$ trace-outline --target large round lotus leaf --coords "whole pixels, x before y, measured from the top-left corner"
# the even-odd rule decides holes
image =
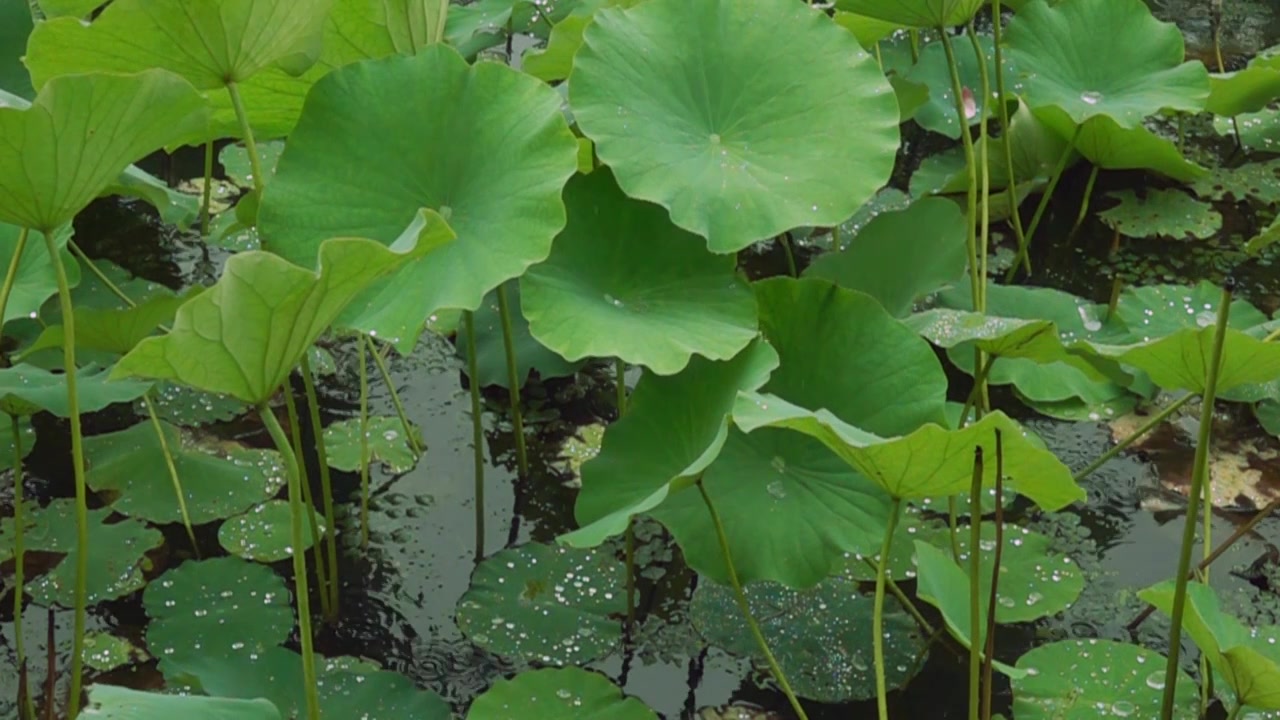
[[[1116,316],[1127,325],[1135,340],[1145,342],[1168,335],[1185,328],[1204,328],[1215,324],[1223,295],[1222,289],[1206,281],[1193,286],[1175,285],[1155,285],[1126,287],[1117,304]],[[1236,299],[1231,303],[1228,321],[1229,327],[1244,331],[1267,322],[1267,316],[1245,300]]]
[[[89,549],[87,587],[87,601],[89,605],[123,596],[142,588],[146,582],[144,572],[151,567],[145,555],[162,544],[163,536],[156,530],[139,521],[130,519],[110,524],[105,522],[111,514],[110,509],[95,509],[88,512]],[[43,508],[29,510],[32,525],[26,532],[26,551],[65,553],[65,557],[47,574],[27,580],[26,589],[32,600],[41,605],[57,604],[66,607],[74,607],[77,558],[77,526],[73,500],[60,498]]]
[[[965,227],[963,214],[956,203],[943,199],[925,198],[900,211],[883,213],[877,216],[842,250],[821,255],[805,271],[803,276],[827,279],[843,287],[864,292],[876,298],[891,315],[900,316],[908,313],[915,299],[962,277],[966,268]]]
[[[498,552],[479,564],[473,574],[470,587],[458,602],[456,620],[460,629],[472,642],[505,657],[559,665],[584,663],[610,653],[621,636],[621,619],[627,613],[623,566],[609,553],[531,543]]]
[[[542,379],[570,376],[584,365],[586,361],[570,362],[533,337],[523,311],[523,299],[519,283],[508,283],[505,288],[511,316],[511,338],[516,358],[517,375],[522,385],[535,369]],[[481,305],[474,313],[473,321],[476,328],[477,375],[482,386],[508,387],[507,357],[497,292],[490,292],[484,299]],[[468,342],[466,324],[462,323],[457,330],[457,349],[463,360],[467,359]],[[468,364],[463,367],[464,372],[468,371]]]
[[[695,353],[715,360],[729,360],[756,336],[756,302],[746,282],[736,276],[736,262],[732,256],[710,254],[697,237],[672,225],[661,207],[628,198],[618,187],[607,168],[570,180],[564,192],[569,221],[555,242],[549,259],[531,268],[520,281],[525,312],[533,337],[570,360],[613,356],[663,375],[677,373]]]
[[[836,5],[841,9],[904,26],[927,28],[962,25],[968,22],[987,0],[838,0]]]
[[[291,521],[292,517],[289,502],[282,500],[271,500],[225,522],[219,527],[218,536],[220,545],[229,553],[250,560],[268,563],[281,561],[292,557]],[[303,551],[311,548],[314,542],[309,522],[303,521]],[[326,532],[322,520],[318,520],[320,534]]]
[[[1088,639],[1060,641],[1037,647],[1019,658],[1017,667],[1026,672],[1025,678],[1013,679],[1014,711],[1018,720],[1080,720],[1102,717],[1156,718],[1160,715],[1165,684],[1166,657],[1138,645],[1107,640]],[[1197,685],[1189,676],[1180,670],[1173,717],[1179,720],[1192,720],[1199,717]]]
[[[752,583],[745,588],[751,610],[794,691],[801,697],[831,703],[874,698],[877,693],[873,657],[873,597],[859,593],[858,583],[836,576],[806,591],[791,590],[775,583]],[[691,622],[709,643],[764,664],[758,647],[743,618],[732,589],[712,582],[701,582],[694,594],[689,611]],[[928,644],[916,623],[895,600],[889,597],[883,614],[886,681],[889,689],[900,688],[911,679]]]
[[[929,90],[929,100],[917,110],[913,118],[921,127],[954,139],[959,139],[961,125],[957,120],[957,112],[950,67],[942,42],[933,42],[921,49],[919,61],[905,75],[905,79],[926,86]],[[962,39],[953,43],[962,86],[971,90],[972,103],[966,102],[966,127],[976,125],[983,116],[983,100],[981,90],[981,67],[976,53],[970,43]],[[995,78],[994,50],[992,40],[984,35],[979,41],[987,66],[988,78]],[[1003,57],[1006,78],[1014,78],[1016,72],[1008,54]],[[994,104],[987,107],[987,117],[995,117],[997,110]]]
[[[180,716],[186,720],[280,720],[280,714],[276,707],[265,699],[244,700],[144,692],[107,685],[93,685],[89,691],[89,703],[84,713],[103,720],[168,720]]]
[[[64,225],[119,176],[136,159],[205,127],[207,117],[202,97],[189,83],[163,70],[150,70],[132,75],[81,75],[57,77],[44,85],[34,103],[26,110],[0,106],[0,137],[12,139],[0,147],[0,206],[0,221],[50,233]]]
[[[1074,149],[1095,165],[1108,170],[1148,169],[1183,182],[1188,182],[1204,175],[1206,170],[1183,157],[1175,142],[1155,134],[1142,125],[1126,129],[1108,116],[1095,116],[1078,127],[1064,111],[1054,105],[1035,109],[1035,116],[1064,140],[1075,138]]]
[[[398,417],[372,416],[367,418],[366,431],[368,455],[370,462],[381,462],[391,473],[403,473],[413,468],[420,459],[411,446],[403,424]],[[360,469],[362,446],[360,439],[360,418],[352,418],[332,423],[325,427],[323,434],[329,467],[354,473]],[[418,442],[423,443],[420,432],[416,426],[412,428]]]
[[[282,578],[267,567],[230,557],[198,561],[189,561],[167,572],[149,585],[143,595],[143,604],[152,621],[147,628],[146,639],[151,654],[161,660],[162,670],[170,677],[184,669],[187,662],[204,656],[232,658],[245,661],[286,640],[295,626],[291,597]]]
[[[1109,197],[1119,200],[1119,204],[1100,213],[1100,217],[1104,223],[1128,237],[1145,238],[1152,237],[1208,239],[1222,228],[1222,215],[1209,204],[1198,201],[1187,193],[1177,189],[1149,191],[1143,198],[1138,198],[1133,190],[1123,190],[1110,193]]]
[[[997,623],[1028,622],[1066,610],[1078,597],[1084,588],[1084,577],[1078,566],[1068,557],[1050,552],[1050,538],[1014,525],[1004,527],[996,614]],[[980,593],[989,597],[996,542],[995,526],[991,523],[983,523],[981,528],[980,553]],[[961,566],[968,575],[969,527],[965,525],[959,533]]]
[[[190,521],[197,525],[233,516],[274,496],[284,484],[283,464],[275,451],[247,449],[232,443],[194,440],[172,425],[161,423],[168,449],[177,471]],[[182,517],[159,437],[152,424],[143,422],[119,432],[86,438],[84,445],[86,460],[92,471],[88,478],[91,488],[105,496],[112,508],[120,513],[159,524],[179,522]]]
[[[488,291],[546,257],[566,218],[560,190],[577,166],[577,144],[562,115],[560,95],[541,82],[494,62],[469,66],[453,49],[435,44],[417,55],[359,63],[333,72],[315,85],[278,165],[276,175],[259,211],[259,225],[265,247],[296,263],[314,267],[317,248],[326,237],[349,235],[392,243],[422,208],[438,210],[459,238],[423,262],[411,264],[358,300],[342,320],[350,327],[373,332],[405,353],[411,350],[429,314],[443,308],[476,309]]]
[[[1156,20],[1143,0],[1075,0],[1054,6],[1038,0],[1028,4],[1011,19],[1005,37],[1010,54],[1020,73],[1023,96],[1031,107],[1058,106],[1078,125],[1095,116],[1108,116],[1125,129],[1139,126],[1146,117],[1166,108],[1191,112],[1202,110],[1209,93],[1208,72],[1201,62],[1184,62],[1183,34],[1177,26]]]
[[[657,714],[636,698],[625,698],[619,688],[601,674],[576,667],[557,669],[542,669],[523,672],[510,679],[499,679],[492,687],[473,702],[466,716],[467,720],[506,720],[515,716],[525,720],[657,720]]]
[[[596,145],[597,156],[615,171],[619,185],[628,195],[667,207],[675,224],[705,237],[712,252],[732,252],[795,227],[833,225],[844,221],[888,179],[898,144],[898,108],[891,88],[878,66],[851,35],[819,11],[788,0],[652,0],[628,10],[599,10],[574,61],[568,97],[580,128]]]

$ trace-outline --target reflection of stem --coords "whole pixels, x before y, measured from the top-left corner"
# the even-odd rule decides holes
[[[52,232],[43,232],[47,254],[54,268],[64,326],[63,357],[68,399],[75,492],[76,538],[76,569],[71,676],[68,701],[68,717],[75,718],[79,715],[83,675],[83,657],[87,600],[87,583],[89,552],[87,493],[76,367],[74,308],[65,269],[60,257]]]
[[[207,238],[209,229],[212,188],[213,179],[214,143],[212,138],[205,143],[203,188],[200,218],[202,238]]]
[[[321,533],[314,502],[311,496],[310,482],[306,468],[299,416],[291,388],[286,384],[283,390],[290,427],[293,452],[297,460],[297,470],[300,482],[301,496],[306,512],[313,540],[316,559],[316,575],[320,590],[321,612],[326,618],[330,617],[329,594],[329,584],[327,571],[322,553]],[[297,545],[293,551],[300,552]]]
[[[265,185],[265,178],[263,174],[251,126],[248,119],[238,87],[235,82],[228,82],[226,86],[236,115],[241,127],[242,138],[248,154],[251,168],[253,185],[260,201]]]
[[[716,532],[728,576],[741,612],[751,632],[775,679],[786,696],[798,718],[808,720],[807,715],[790,685],[782,669],[771,650],[756,620],[751,612],[748,600],[735,568],[724,526],[719,515],[700,478],[696,484],[707,508]]]
[[[1161,716],[1163,720],[1172,720],[1178,676],[1182,629],[1192,548],[1195,538],[1195,526],[1202,494],[1207,488],[1208,458],[1212,436],[1213,411],[1223,348],[1231,305],[1234,282],[1225,283],[1215,331],[1214,342],[1203,393],[1199,432],[1193,468],[1193,473],[1175,583],[1167,664]]]
[[[995,543],[986,626],[986,639],[984,655],[981,708],[981,720],[991,720],[992,709],[993,675],[995,644],[996,614],[998,606],[998,582],[1001,569],[1003,546],[1003,504],[1000,500],[1003,495],[1003,456],[1002,433],[997,428],[995,435],[996,468],[995,487],[997,500],[994,513]],[[971,520],[974,525],[978,524]]]
[[[19,710],[22,715],[22,720],[34,720],[35,716],[34,704],[27,686],[26,659],[24,646],[23,603],[25,590],[24,579],[24,539],[26,518],[24,512],[24,488],[22,438],[18,415],[10,414],[14,458],[13,463],[14,489],[14,617],[16,662],[19,669],[22,686],[19,693],[24,699]]]
[[[365,336],[365,340],[381,377],[388,390],[391,401],[405,433],[409,440],[409,444],[416,457],[421,457],[425,450],[420,443],[408,416],[395,384],[392,378],[384,355],[380,352],[371,336]],[[387,345],[388,353],[391,346]]]
[[[1026,231],[1026,242],[1006,276],[1006,281],[1012,280],[1016,273],[1019,265],[1024,259],[1029,251],[1032,240],[1064,171],[1083,129],[1083,125],[1078,125],[1073,135],[1071,141],[1067,143],[1055,167],[1052,175],[1041,197],[1031,222]]]
[[[497,287],[497,295],[505,350],[511,412],[518,469],[521,477],[526,477],[529,471],[521,405],[521,379],[518,372],[516,352],[512,327],[511,307],[508,301],[505,283]]]
[[[901,508],[901,498],[895,496],[892,501],[890,512],[882,544],[876,576],[873,617],[873,653],[875,668],[877,707],[879,720],[888,720],[886,671],[885,673],[883,617],[887,569],[889,562],[893,535],[896,529]]]
[[[322,501],[327,529],[326,536],[326,548],[328,555],[329,598],[327,619],[336,620],[339,614],[339,576],[335,518],[331,476],[326,445],[324,440],[317,393],[308,353],[303,353],[300,367],[304,383],[304,390],[308,405],[310,422],[313,429],[321,483]],[[317,565],[322,561],[318,557]],[[319,543],[319,535],[315,540]]]
[[[963,90],[954,48],[948,32],[944,29],[940,29],[941,39],[948,63],[955,103],[959,130],[962,142],[968,177],[967,193],[966,232],[967,264],[969,268],[973,306],[975,311],[982,312],[983,281],[978,253],[976,227],[978,180],[974,145],[969,129],[969,123],[964,103]]]
[[[358,349],[360,405],[358,430],[360,441],[360,511],[361,547],[367,549],[369,541],[370,458],[368,437],[369,401],[369,393],[367,349],[371,343],[363,336],[357,341]],[[373,354],[377,357],[376,348]]]
[[[983,451],[980,445],[975,447],[973,472],[970,491],[969,586],[970,616],[969,689],[969,711],[968,716],[970,720],[979,720],[980,704],[980,680],[983,660],[980,642],[982,628],[981,621],[980,594],[981,499],[984,474],[983,469]]]
[[[1155,415],[1150,418],[1131,434],[1119,442],[1073,476],[1073,482],[1079,482],[1153,430],[1192,399],[1197,397],[1193,394],[1189,393],[1170,404]]]
[[[485,513],[485,492],[484,441],[480,387],[478,376],[478,362],[476,344],[476,332],[473,312],[467,311],[463,313],[467,341],[468,371],[473,433],[474,468],[475,538],[475,558],[478,563],[484,555]]]
[[[17,272],[29,238],[29,229],[25,227],[20,229],[18,239],[5,276],[2,287],[0,287],[0,326],[4,325],[7,307],[16,279]]]
[[[301,488],[300,463],[291,446],[290,441],[266,402],[258,404],[258,410],[264,424],[285,462],[291,517],[291,550],[298,613],[305,694],[308,720],[319,720],[320,713],[313,648],[308,580],[305,552],[301,549],[304,545]]]
[[[200,553],[185,499],[185,495],[180,478],[163,429],[155,409],[150,390],[143,395],[143,403],[148,413],[151,423],[159,441],[160,446],[173,487],[181,518],[196,558],[200,559]]]
[[[1024,255],[1024,268],[1029,275],[1031,272],[1029,255],[1025,254],[1026,238],[1019,210],[1018,186],[1013,157],[1013,146],[1004,77],[1002,41],[1002,0],[992,0],[993,40],[998,115],[1001,124],[1008,179],[1008,192],[1011,205],[1011,221],[1020,254]]]

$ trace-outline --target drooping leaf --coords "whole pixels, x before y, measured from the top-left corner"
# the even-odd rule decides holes
[[[44,232],[53,232],[67,223],[134,161],[205,126],[206,115],[200,95],[185,81],[163,70],[150,70],[133,75],[81,75],[58,77],[44,84],[34,103],[27,109],[0,107],[0,137],[12,139],[0,147],[0,221]]]
[[[1142,198],[1138,198],[1132,190],[1120,190],[1107,195],[1119,201],[1117,205],[1098,214],[1104,223],[1128,237],[1144,238],[1155,236],[1176,239],[1194,238],[1203,240],[1212,236],[1222,228],[1222,215],[1210,205],[1196,200],[1186,193],[1175,189],[1156,189],[1150,191]]]
[[[832,19],[839,25],[853,33],[863,47],[869,51],[874,50],[876,44],[891,37],[901,26],[894,22],[842,10],[837,10]],[[845,3],[837,3],[837,7]]]
[[[618,187],[607,168],[571,179],[564,192],[569,221],[555,242],[548,260],[529,269],[520,281],[523,306],[532,336],[570,361],[594,357],[615,357],[666,376],[681,371],[695,354],[714,360],[728,360],[736,355],[757,335],[755,299],[746,283],[735,275],[735,258],[708,253],[697,237],[672,225],[661,207],[629,199]]]
[[[1142,169],[1151,170],[1182,182],[1188,182],[1204,175],[1206,170],[1185,158],[1172,140],[1156,135],[1141,124],[1127,129],[1108,116],[1095,116],[1078,127],[1064,110],[1052,105],[1035,109],[1035,116],[1062,138],[1068,141],[1075,137],[1074,149],[1091,162],[1103,169],[1115,170]]]
[[[598,158],[613,169],[621,188],[630,196],[667,207],[674,224],[707,238],[712,252],[731,252],[798,226],[833,225],[844,221],[886,181],[898,142],[898,109],[887,80],[853,36],[814,8],[800,8],[789,0],[713,0],[691,3],[680,0],[655,0],[627,10],[598,10],[576,57],[568,96],[579,127],[595,144]]]
[[[413,468],[419,459],[412,449],[403,425],[398,417],[370,416],[367,420],[366,434],[370,462],[380,462],[392,473],[403,473]],[[324,428],[323,435],[330,467],[347,472],[354,472],[360,469],[361,462],[360,421],[356,418],[333,422]],[[413,431],[418,437],[418,443],[422,442],[419,430],[415,427]]]
[[[966,24],[987,0],[838,0],[837,5],[841,9],[894,23],[898,25],[922,28],[934,28]]]
[[[441,308],[477,309],[486,293],[546,257],[566,218],[559,193],[577,167],[577,145],[561,114],[562,97],[540,81],[495,63],[466,64],[456,51],[436,44],[413,57],[399,57],[352,65],[330,74],[315,87],[277,168],[277,173],[260,209],[258,224],[266,247],[292,261],[310,266],[323,239],[347,234],[390,243],[422,207],[438,211],[455,230],[459,239],[426,261],[415,262],[362,295],[343,316],[342,326],[375,333],[404,353],[412,349],[426,318]],[[406,86],[420,90],[406,95]]]
[[[1054,720],[1062,718],[1110,716],[1115,717],[1159,717],[1163,699],[1166,657],[1135,644],[1095,639],[1075,639],[1041,645],[1020,657],[1017,665],[1026,675],[1013,680],[1013,707],[1018,720]],[[1197,685],[1185,672],[1180,671],[1173,716],[1177,720],[1193,720],[1199,717]]]
[[[177,310],[182,304],[205,290],[198,286],[182,296],[164,291],[131,307],[115,309],[75,308],[76,348],[120,355],[125,354],[143,340],[156,332],[161,326],[171,323]],[[49,325],[25,352],[29,353],[52,347],[62,347],[64,340],[63,325]]]
[[[519,283],[511,283],[506,288],[511,318],[511,339],[517,362],[517,376],[522,384],[528,380],[531,372],[536,370],[542,379],[570,376],[582,367],[587,361],[571,362],[533,337],[523,311],[524,302]],[[476,328],[477,376],[482,386],[508,387],[509,383],[506,348],[499,302],[496,291],[485,296],[480,307],[475,310],[473,320]],[[457,330],[457,349],[462,358],[466,361],[469,343],[466,325],[462,323]],[[464,373],[469,368],[469,364],[464,366]]]
[[[11,414],[28,415],[43,410],[64,418],[70,414],[65,374],[51,372],[26,364],[21,364],[13,367],[0,369],[0,410]],[[77,369],[77,392],[80,412],[96,412],[114,403],[132,401],[143,395],[152,385],[148,381],[109,381],[109,371],[91,365]]]
[[[929,90],[929,100],[915,112],[913,119],[923,128],[959,140],[961,125],[958,121],[950,67],[941,42],[927,44],[920,52],[920,60],[904,76],[907,80],[927,86]],[[960,42],[956,52],[956,60],[962,86],[970,90],[973,96],[972,113],[966,105],[966,127],[977,124],[982,116],[983,104],[980,68],[977,56],[968,42]],[[978,40],[984,54],[989,78],[995,77],[994,50],[991,39],[984,36]],[[1009,55],[1004,54],[1005,76],[1012,79],[1016,72]],[[987,107],[987,117],[994,117],[997,113],[993,103]]]
[[[229,553],[245,559],[268,563],[278,562],[291,558],[296,549],[292,546],[291,529],[292,516],[289,503],[283,500],[270,500],[237,516],[229,518],[219,527],[218,536],[219,544]],[[309,549],[316,543],[309,523],[303,522],[303,552]],[[322,518],[317,520],[321,534],[326,533]]]
[[[621,618],[626,617],[626,596],[623,568],[609,553],[530,543],[501,551],[481,562],[473,573],[470,587],[459,601],[456,619],[460,630],[473,642],[496,654],[511,658],[556,665],[580,664],[610,653],[621,637]]]
[[[475,699],[468,711],[467,720],[502,720],[517,712],[523,720],[657,720],[658,715],[637,699],[623,696],[619,688],[599,673],[575,667],[556,669],[542,669],[523,672],[510,679],[500,679],[487,691]]]
[[[1210,326],[1201,328],[1186,328],[1152,342],[1125,346],[1093,345],[1079,352],[1088,359],[1088,353],[1134,366],[1146,372],[1155,384],[1165,389],[1180,389],[1201,394],[1204,390],[1214,346],[1215,327]],[[1268,343],[1238,330],[1228,329],[1225,334],[1217,387],[1222,394],[1243,385],[1271,382],[1280,377],[1280,344]]]
[[[428,211],[428,225],[419,236],[408,235],[409,247],[391,246],[360,238],[334,238],[321,245],[318,273],[298,267],[270,253],[255,250],[230,257],[217,284],[179,308],[171,333],[142,341],[118,363],[112,377],[131,375],[176,380],[203,390],[227,394],[255,404],[269,399],[315,340],[324,332],[354,297],[375,281],[453,239],[451,229],[432,212]]]
[[[1280,68],[1276,67],[1274,58],[1256,58],[1245,68],[1238,71],[1210,75],[1210,93],[1204,108],[1215,115],[1230,117],[1263,110],[1280,95]]]
[[[142,588],[145,584],[144,571],[148,565],[144,554],[162,545],[163,536],[156,530],[139,521],[128,519],[114,523],[105,522],[112,512],[108,509],[91,509],[88,514],[89,551],[87,584],[87,601],[89,605],[123,596]],[[64,558],[46,574],[26,581],[28,595],[38,604],[71,607],[75,604],[75,584],[77,560],[77,525],[72,499],[59,498],[42,508],[29,509],[33,527],[27,530],[25,546],[28,551],[65,553]]]
[[[190,720],[280,720],[281,716],[274,705],[263,699],[246,700],[172,695],[153,692],[144,692],[116,686],[96,684],[89,689],[89,703],[84,712],[106,720],[168,720],[174,717],[181,717]]]

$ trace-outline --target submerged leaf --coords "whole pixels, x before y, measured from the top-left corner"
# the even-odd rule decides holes
[[[658,715],[637,699],[624,697],[621,690],[601,674],[581,668],[571,667],[559,669],[544,669],[525,671],[510,679],[499,679],[488,691],[477,697],[468,710],[467,720],[505,720],[517,712],[522,720],[657,720]]]

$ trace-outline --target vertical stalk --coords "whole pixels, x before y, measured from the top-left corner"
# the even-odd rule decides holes
[[[200,218],[202,238],[207,238],[209,229],[211,198],[213,177],[214,145],[213,139],[208,139],[205,144],[204,161],[204,182]]]
[[[29,236],[29,229],[24,227],[20,229],[18,239],[3,281],[3,285],[0,289],[0,328],[4,324],[5,313],[16,279],[16,275],[21,263],[21,259],[25,251]]]
[[[305,543],[303,532],[303,510],[302,506],[300,464],[288,437],[265,401],[258,405],[259,414],[274,443],[284,459],[287,475],[288,491],[291,514],[291,551],[294,574],[295,592],[297,600],[305,694],[308,720],[319,720],[320,712],[313,646],[307,569],[305,555],[301,549]]]
[[[894,496],[892,502],[877,567],[873,619],[873,654],[875,669],[877,707],[879,720],[889,720],[887,701],[887,685],[885,668],[883,618],[887,571],[891,550],[891,543],[898,521],[901,508],[901,498]]]
[[[1089,178],[1085,187],[1080,209],[1073,227],[1073,231],[1078,229],[1086,218],[1095,184],[1101,167],[1095,164],[1092,168]]]
[[[975,311],[982,312],[983,279],[980,274],[981,266],[978,255],[976,225],[978,180],[974,146],[964,105],[963,90],[954,48],[950,37],[945,28],[940,28],[940,33],[949,68],[958,121],[968,176],[966,226],[966,245],[973,304]]]
[[[778,241],[784,252],[789,277],[799,277],[798,267],[795,256],[791,233],[788,231],[778,236]]]
[[[1006,276],[1006,281],[1012,279],[1024,257],[1029,250],[1031,242],[1069,160],[1084,126],[1080,125],[1076,129],[1070,141],[1065,147],[1056,165],[1050,180],[1043,193],[1030,223],[1026,230],[1026,242]]]
[[[919,62],[920,53],[919,44],[919,30],[915,28],[910,28],[908,31],[910,51],[913,65]]]
[[[520,398],[521,384],[517,367],[517,360],[512,329],[511,311],[505,283],[497,287],[497,292],[506,358],[510,402],[518,468],[521,477],[527,477],[529,470]]]
[[[485,524],[485,469],[483,424],[476,344],[476,335],[473,311],[468,311],[463,313],[467,340],[468,371],[473,433],[474,471],[475,531],[475,556],[478,563],[484,556]]]
[[[151,398],[151,392],[149,391],[143,395],[143,403],[146,408],[152,425],[158,439],[171,481],[184,527],[192,546],[193,552],[198,560],[200,556],[198,545],[185,501],[185,496],[180,477],[168,445],[168,442]]]
[[[369,538],[370,456],[368,438],[368,417],[369,387],[367,365],[368,361],[366,353],[372,342],[362,336],[357,343],[359,350],[359,380],[360,404],[358,429],[360,440],[360,479],[361,497],[360,504],[361,548],[368,548]],[[372,354],[377,357],[376,348]]]
[[[19,695],[22,699],[19,710],[22,720],[34,720],[35,716],[34,702],[27,686],[26,659],[24,644],[23,603],[25,591],[24,575],[25,527],[23,457],[21,431],[18,415],[10,414],[12,439],[14,454],[13,466],[14,482],[14,605],[15,651],[21,686]]]
[[[242,138],[248,154],[250,163],[254,188],[260,199],[265,186],[265,178],[263,174],[256,144],[237,84],[229,81],[226,86],[234,110],[241,127]]]
[[[1024,255],[1024,268],[1029,275],[1032,271],[1029,256],[1025,252],[1026,238],[1018,206],[1017,180],[1013,159],[1013,144],[1010,129],[1010,119],[1008,111],[1003,62],[1002,37],[1002,0],[992,0],[993,39],[998,115],[1002,131],[1002,140],[1005,152],[1008,189],[1012,211],[1011,220],[1020,254]]]
[[[980,642],[982,627],[980,600],[981,504],[982,483],[984,476],[984,467],[982,446],[976,446],[974,454],[974,466],[970,490],[970,523],[969,556],[970,631],[968,716],[970,720],[979,720],[980,710],[980,683],[982,664],[982,649]],[[1001,504],[998,498],[997,505]]]
[[[1188,576],[1201,495],[1206,482],[1212,430],[1213,411],[1223,348],[1235,282],[1231,277],[1225,282],[1215,330],[1214,343],[1203,393],[1199,432],[1193,467],[1193,472],[1175,582],[1175,592],[1172,610],[1168,656],[1161,716],[1162,720],[1172,720],[1178,673],[1182,634],[1182,623],[1185,612]]]
[[[978,64],[980,77],[981,103],[979,113],[979,143],[980,191],[981,195],[980,208],[980,236],[977,242],[978,261],[980,265],[980,276],[983,281],[980,287],[979,298],[981,302],[974,307],[977,312],[985,312],[986,282],[988,267],[990,228],[990,182],[988,120],[988,110],[991,98],[988,64],[971,19],[968,25],[968,32]]]
[[[635,570],[635,547],[634,518],[630,518],[628,522],[625,535],[626,590],[627,594],[627,629],[629,633],[633,630],[635,621],[636,571]],[[617,394],[617,416],[620,420],[625,413],[627,404],[627,389],[625,379],[626,363],[620,358],[615,358],[615,386]]]
[[[322,553],[322,537],[314,503],[311,497],[310,482],[305,464],[301,425],[291,387],[286,383],[283,392],[290,425],[292,447],[296,460],[302,499],[314,543],[314,551],[316,558],[316,575],[320,590],[321,612],[324,617],[330,617],[331,610],[329,604],[329,582]],[[301,544],[294,547],[300,548]]]
[[[700,477],[696,484],[709,513],[716,532],[728,576],[740,610],[758,647],[770,668],[772,673],[790,704],[797,717],[801,720],[808,720],[807,715],[790,685],[781,667],[770,649],[756,620],[751,612],[748,600],[733,563],[731,553],[723,523],[702,482]]]
[[[52,232],[43,232],[46,250],[54,267],[64,328],[63,359],[67,389],[75,492],[76,536],[76,569],[71,676],[66,716],[76,718],[80,709],[83,677],[83,657],[87,600],[87,582],[89,549],[87,495],[81,421],[79,409],[76,366],[74,309],[65,269],[60,257]]]
[[[333,620],[339,616],[339,576],[335,518],[331,476],[326,445],[324,441],[317,393],[312,370],[307,352],[302,354],[301,371],[304,383],[304,390],[308,405],[310,422],[313,429],[320,476],[323,508],[327,530],[325,539],[328,558],[329,601],[327,618]],[[317,535],[316,539],[317,545],[320,540]]]
[[[996,469],[995,486],[997,500],[994,511],[995,543],[986,625],[986,640],[984,650],[981,711],[981,720],[991,720],[993,695],[993,674],[995,643],[996,615],[998,606],[998,585],[1001,568],[1003,548],[1003,478],[1003,453],[1002,434],[1000,430],[995,430]]]
[[[409,419],[405,408],[388,368],[385,358],[378,350],[371,335],[365,337],[370,352],[381,377],[388,389],[390,398],[412,450],[418,458],[425,452]]]

